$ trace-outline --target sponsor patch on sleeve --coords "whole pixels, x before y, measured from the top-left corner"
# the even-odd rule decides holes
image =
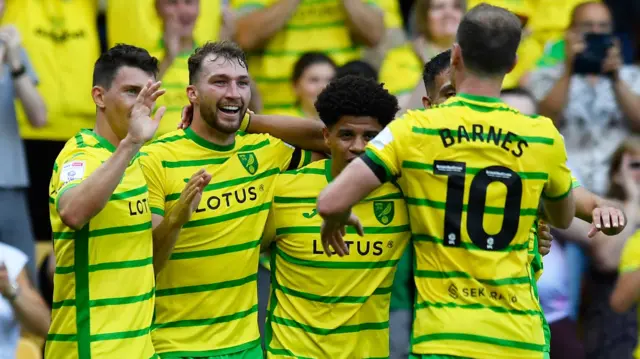
[[[83,178],[86,165],[84,161],[72,161],[64,164],[60,173],[60,182],[66,183]]]

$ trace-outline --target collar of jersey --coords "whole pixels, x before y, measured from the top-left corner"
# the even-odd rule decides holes
[[[224,146],[213,143],[201,137],[194,132],[191,127],[186,128],[184,131],[187,138],[188,138],[197,144],[201,146],[212,150],[217,151],[223,152],[233,150],[235,146],[235,138],[233,143]]]
[[[82,133],[86,135],[90,136],[96,139],[100,145],[102,147],[113,153],[116,149],[117,148],[106,139],[100,136],[90,129],[82,129],[81,132]]]
[[[325,162],[325,173],[326,179],[328,183],[332,182],[334,178],[333,177],[331,173],[331,159],[326,159]]]
[[[468,101],[468,100],[476,102],[488,103],[493,104],[500,104],[504,103],[500,98],[485,96],[475,95],[464,93],[457,93],[456,97],[461,99],[464,101]]]

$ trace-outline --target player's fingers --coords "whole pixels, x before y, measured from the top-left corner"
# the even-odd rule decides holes
[[[364,230],[362,225],[360,221],[358,220],[357,219],[354,226],[359,236],[363,237],[364,235]]]
[[[188,182],[188,184],[193,182],[199,178],[205,173],[205,169],[203,168],[201,168],[192,175]]]
[[[159,90],[155,90],[157,91],[153,92],[150,98],[151,103],[152,102],[156,102],[156,101],[158,98],[166,93],[166,91],[165,89],[161,89]]]
[[[156,122],[160,122],[166,111],[166,107],[165,106],[161,106],[156,112],[154,116],[154,121]]]
[[[346,236],[347,232],[347,228],[346,226],[342,226],[340,229],[340,233],[342,236]]]
[[[611,220],[611,225],[613,228],[617,228],[619,224],[620,219],[619,221],[618,210],[615,208],[610,208],[609,211],[610,216]]]
[[[605,211],[601,211],[601,215],[602,223],[605,228],[610,228],[611,226],[611,219],[610,214],[608,211],[604,210]]]
[[[188,204],[192,202],[195,197],[199,192],[198,182],[196,182],[195,185],[190,187],[185,190],[186,194],[185,192],[184,202]],[[198,179],[199,182],[202,179]]]
[[[591,224],[590,228],[587,234],[588,239],[589,238],[591,238],[600,230],[593,224]]]
[[[161,81],[157,81],[155,82],[154,82],[149,86],[147,91],[147,95],[153,95],[160,87],[162,83]]]
[[[620,227],[624,227],[626,225],[625,216],[624,212],[622,210],[618,209],[617,209],[619,221],[619,225]]]
[[[332,240],[332,246],[335,252],[342,258],[345,254],[344,247],[342,241],[342,236],[340,232],[335,232],[333,237]]]
[[[150,80],[148,80],[147,84],[145,84],[138,94],[137,98],[136,99],[137,102],[144,102],[144,100],[146,97],[150,87],[152,85],[152,81]]]
[[[593,210],[592,215],[592,223],[595,227],[597,230],[601,229],[601,212],[600,208],[597,208]]]
[[[325,254],[329,257],[331,257],[331,251],[329,243],[329,240],[332,235],[333,234],[330,234],[327,228],[323,225],[321,229],[321,241]]]

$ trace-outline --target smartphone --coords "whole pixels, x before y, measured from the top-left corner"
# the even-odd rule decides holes
[[[579,74],[601,74],[602,63],[606,56],[609,49],[614,46],[614,39],[613,35],[609,34],[588,33],[584,35],[586,47],[582,53],[576,55],[574,62],[574,73]]]

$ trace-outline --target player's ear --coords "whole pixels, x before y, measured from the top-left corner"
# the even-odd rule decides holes
[[[93,100],[95,104],[98,108],[103,109],[105,108],[104,99],[105,92],[106,92],[104,88],[100,86],[94,86],[91,92]]]
[[[425,109],[430,108],[431,104],[431,101],[429,97],[427,96],[423,96],[422,99],[423,106]]]
[[[452,47],[451,57],[450,64],[452,69],[455,68],[459,68],[462,64],[463,66],[462,52],[461,48],[458,43],[454,43]]]
[[[197,90],[194,85],[188,85],[186,89],[186,93],[190,103],[193,104],[199,104],[197,93]]]

